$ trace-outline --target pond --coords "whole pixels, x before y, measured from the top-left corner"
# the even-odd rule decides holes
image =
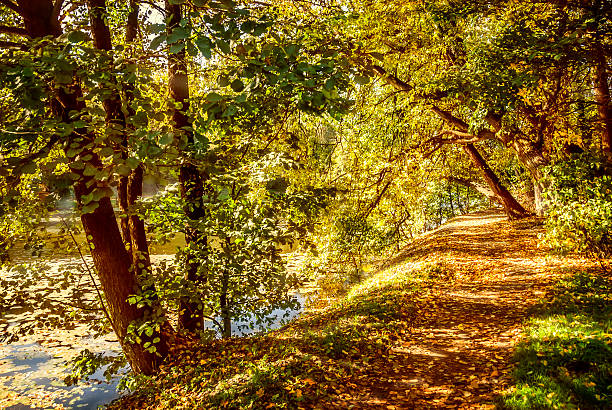
[[[90,328],[86,323],[80,323],[70,329],[38,329],[32,334],[20,337],[17,342],[0,344],[0,408],[15,409],[61,408],[70,409],[95,409],[119,397],[117,386],[121,376],[116,376],[109,383],[104,379],[103,370],[98,370],[89,381],[68,387],[63,380],[70,373],[64,365],[86,348],[93,353],[118,354],[120,350],[119,344],[113,334],[94,337]],[[19,323],[27,320],[37,314],[35,306],[24,307],[13,304],[11,309],[0,310],[0,332],[9,332]],[[275,329],[300,314],[304,299],[300,294],[295,295],[301,307],[295,310],[276,309],[272,313],[273,320],[267,325],[267,329]],[[46,275],[53,274],[61,275],[67,268],[76,269],[82,261],[63,257],[54,261],[46,261],[44,267]],[[232,323],[232,336],[244,336],[267,330],[262,326],[252,325],[248,319]],[[86,290],[81,294],[94,293],[84,278],[79,287]],[[152,260],[157,261],[169,258],[171,255],[156,255]],[[0,275],[5,279],[16,274],[3,271]],[[58,297],[69,297],[66,289],[57,293]],[[212,323],[207,323],[205,327],[213,329]],[[48,284],[39,284],[40,288],[48,287]]]

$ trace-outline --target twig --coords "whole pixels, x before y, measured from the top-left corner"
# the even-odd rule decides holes
[[[70,236],[72,239],[76,247],[82,261],[90,278],[95,289],[101,305],[103,311],[107,319],[116,332],[116,328],[105,305],[102,295],[87,261],[86,261],[79,245],[64,218],[61,218],[62,222],[66,227]],[[91,246],[90,249],[91,252]]]

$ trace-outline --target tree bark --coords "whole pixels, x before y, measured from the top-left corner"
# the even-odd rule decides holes
[[[123,160],[127,159],[127,142],[125,136],[126,121],[121,106],[121,100],[117,92],[112,92],[102,103],[106,113],[106,117],[107,131],[113,140],[115,138],[122,140],[117,144]],[[94,45],[98,50],[112,51],[112,43],[110,31],[105,21],[106,7],[105,0],[88,0],[87,2]],[[131,242],[128,219],[127,185],[128,177],[123,176],[119,178],[117,190],[118,192],[118,204],[121,212],[120,219],[120,225],[124,243],[129,246]],[[116,80],[112,78],[111,82],[116,85]]]
[[[447,181],[462,185],[471,188],[490,199],[495,200],[495,196],[490,188],[484,184],[478,183],[467,179],[456,177],[450,176],[445,178]]]
[[[601,148],[603,153],[610,159],[612,159],[612,107],[608,82],[607,61],[601,44],[597,43],[593,48],[592,53],[594,65],[592,71],[595,95],[595,100],[597,104],[597,109],[600,122],[601,134]]]
[[[151,264],[144,223],[138,214],[134,212],[133,206],[142,194],[143,169],[141,163],[137,168],[131,172],[129,176],[122,176],[119,182],[118,193],[119,203],[122,212],[121,225],[124,241],[128,244],[130,249],[131,271],[137,274],[137,279],[151,273]],[[122,110],[122,102],[119,93],[115,91],[111,93],[107,99],[103,100],[103,104],[106,114],[107,132],[111,137],[111,141],[120,141],[119,148],[125,160],[128,156],[128,129],[125,116]],[[94,44],[97,49],[108,51],[112,51],[112,42],[109,28],[105,21],[106,9],[106,0],[88,0],[89,11]],[[126,34],[126,41],[133,41],[136,30],[130,25],[137,24],[132,15],[138,13],[138,7],[135,1],[131,1]],[[149,341],[159,337],[160,341],[155,346],[162,359],[168,354],[168,341],[166,336],[160,332],[155,332],[151,337],[145,338]],[[153,309],[160,311],[154,286],[143,290],[153,290]],[[114,86],[118,81],[111,75],[111,82]],[[133,114],[133,110],[127,110]],[[164,328],[169,329],[170,325]]]
[[[507,216],[511,219],[519,219],[530,215],[529,214],[500,182],[498,177],[489,166],[473,144],[466,144],[462,147],[474,165],[479,171],[489,186],[495,198],[502,206]]]
[[[128,303],[128,296],[138,293],[139,288],[136,276],[130,269],[131,261],[123,243],[109,195],[104,195],[99,199],[97,208],[93,212],[81,214],[82,224],[91,249],[92,256],[104,294],[111,324],[135,373],[150,374],[154,373],[160,361],[160,356],[148,352],[139,344],[133,344],[125,341],[130,323],[143,320],[146,316],[146,311]],[[23,18],[25,27],[31,37],[58,36],[61,32],[58,7],[62,2],[54,4],[49,0],[19,0],[19,11]],[[58,88],[52,108],[52,114],[67,122],[75,121],[72,112],[81,112],[85,107],[82,97],[82,93],[79,83],[75,82],[70,85]],[[98,157],[91,149],[96,137],[85,128],[74,130],[68,138],[68,145],[77,144],[83,149],[79,155],[82,161],[87,158],[86,163],[97,169],[101,168],[101,163]],[[75,196],[80,209],[83,205],[83,197],[96,189],[108,189],[107,184],[84,175],[82,170],[71,166],[71,170],[80,177],[74,184]]]
[[[189,107],[189,86],[186,57],[184,49],[178,52],[168,54],[169,86],[171,99],[181,107],[174,109],[172,118],[177,134],[186,135],[188,145],[193,144],[194,138],[191,129],[191,122],[187,114]],[[204,190],[204,179],[197,168],[188,157],[180,168],[179,175],[180,191],[185,204],[185,213],[190,220],[195,221],[205,217],[202,201]],[[190,331],[197,331],[203,329],[203,315],[201,304],[191,301],[189,297],[183,297],[180,302],[179,323],[183,329]],[[181,4],[172,4],[167,0],[165,4],[168,22],[167,26],[169,34],[178,27],[182,18]],[[201,275],[197,273],[199,266],[193,255],[187,253],[185,280],[196,284],[201,281]],[[193,227],[187,226],[185,238],[188,248],[206,246],[206,237]]]

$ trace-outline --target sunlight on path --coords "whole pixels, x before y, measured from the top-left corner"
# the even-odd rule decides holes
[[[542,229],[534,219],[511,223],[501,214],[489,212],[456,218],[441,228],[424,236],[416,243],[405,249],[385,267],[416,260],[434,260],[447,266],[456,272],[456,281],[431,289],[419,308],[420,314],[413,325],[411,333],[395,343],[393,350],[399,362],[387,371],[371,375],[371,388],[359,400],[357,407],[392,408],[494,408],[493,399],[509,386],[512,351],[521,333],[521,325],[527,316],[529,308],[546,293],[546,288],[564,268],[587,264],[586,260],[549,257],[544,249],[538,249],[537,238]]]

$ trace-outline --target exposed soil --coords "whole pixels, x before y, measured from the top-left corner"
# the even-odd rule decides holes
[[[566,268],[574,268],[593,263],[583,259],[550,257],[546,250],[538,247],[538,236],[543,230],[537,219],[509,222],[500,213],[486,212],[456,218],[448,224],[407,248],[382,268],[386,268],[410,258],[437,260],[457,275],[431,288],[419,304],[418,312],[410,332],[396,342],[393,348],[397,361],[392,368],[381,369],[370,375],[369,382],[361,386],[363,394],[351,403],[356,408],[482,408],[494,408],[495,397],[509,386],[512,351],[520,338],[521,328],[534,304],[545,295],[547,289]]]

